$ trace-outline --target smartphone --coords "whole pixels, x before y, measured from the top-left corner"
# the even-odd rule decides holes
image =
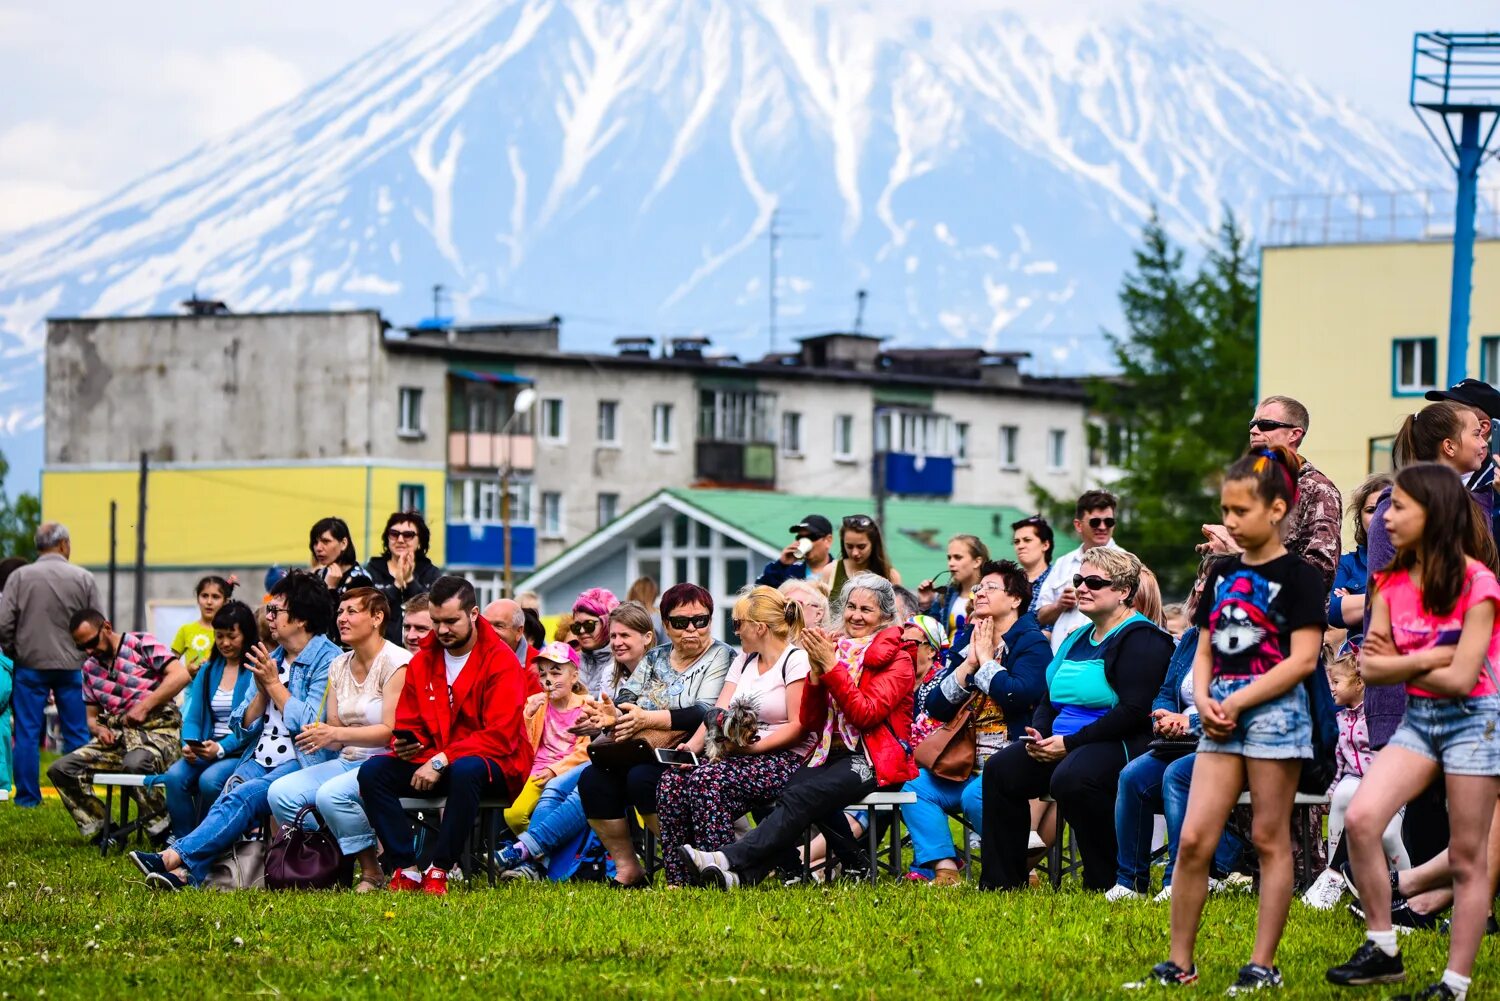
[[[656,758],[661,764],[684,767],[696,767],[698,763],[698,756],[691,751],[666,748],[659,748],[654,751]]]
[[[395,729],[393,732],[395,737],[398,742],[411,743],[420,745],[421,742],[413,731],[406,729]]]
[[[1016,738],[1017,742],[1028,743],[1035,743],[1039,738],[1029,735],[1023,735]]]
[[[206,746],[206,742],[198,739],[185,739],[184,744],[192,748],[197,752]]]

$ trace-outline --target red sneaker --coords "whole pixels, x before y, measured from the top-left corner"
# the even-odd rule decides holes
[[[449,872],[434,866],[428,868],[424,874],[420,886],[421,891],[425,894],[437,896],[446,895]]]
[[[393,892],[415,892],[423,889],[423,883],[410,877],[402,870],[397,870],[387,884],[389,890]]]

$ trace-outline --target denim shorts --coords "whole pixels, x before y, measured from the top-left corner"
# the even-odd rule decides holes
[[[1388,743],[1436,761],[1446,774],[1479,776],[1500,776],[1500,695],[1454,698],[1434,698],[1414,695],[1409,697],[1404,719]]]
[[[1204,735],[1198,745],[1198,752],[1237,754],[1246,758],[1286,760],[1313,758],[1311,717],[1305,687],[1299,682],[1292,690],[1272,700],[1243,711],[1238,718],[1236,729],[1227,740],[1221,742]],[[1234,692],[1251,684],[1254,678],[1216,678],[1211,681],[1210,694],[1213,699],[1221,702]]]

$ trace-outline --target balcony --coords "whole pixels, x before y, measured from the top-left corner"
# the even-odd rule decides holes
[[[698,440],[695,447],[695,476],[699,483],[712,486],[774,489],[776,481],[776,450],[773,444],[760,442],[752,443]]]
[[[448,566],[498,568],[504,565],[504,530],[500,524],[485,522],[448,522],[446,526],[446,544],[445,561]],[[512,569],[529,570],[534,568],[536,563],[536,528],[528,524],[511,524]]]
[[[513,470],[528,471],[534,468],[535,442],[528,434],[500,434],[477,432],[452,431],[448,438],[448,464],[451,469],[498,469],[508,461]]]

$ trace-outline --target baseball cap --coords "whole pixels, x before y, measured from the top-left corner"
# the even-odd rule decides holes
[[[563,641],[551,641],[541,648],[537,655],[537,659],[559,664],[570,664],[575,667],[581,667],[581,656],[578,650]]]
[[[789,528],[789,532],[799,536],[806,536],[813,539],[822,538],[833,534],[833,529],[831,523],[826,517],[816,514],[811,514],[804,517],[801,522]]]
[[[1467,406],[1481,409],[1492,418],[1500,418],[1500,392],[1490,385],[1479,380],[1467,378],[1446,390],[1433,390],[1426,393],[1425,398],[1430,401],[1451,401]]]

